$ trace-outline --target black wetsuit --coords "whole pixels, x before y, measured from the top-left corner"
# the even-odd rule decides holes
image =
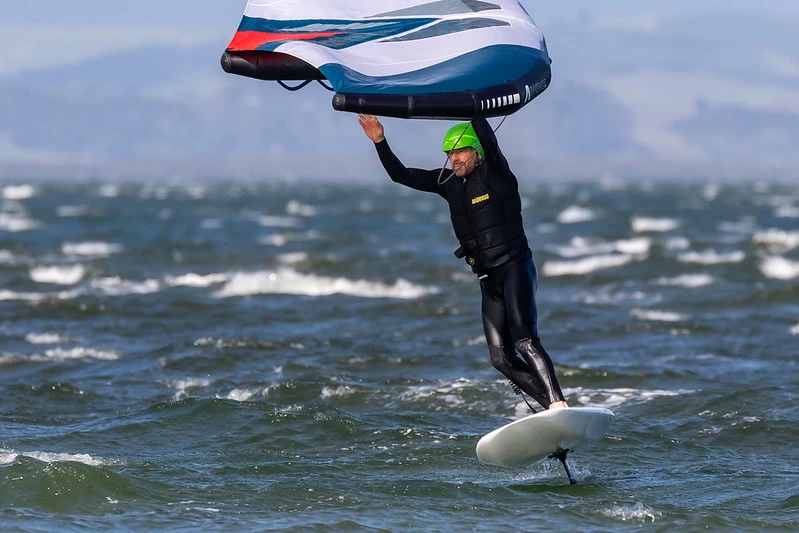
[[[448,202],[453,227],[461,246],[455,252],[456,257],[465,259],[479,277],[482,297],[482,314],[492,365],[544,407],[564,399],[554,371],[553,363],[541,344],[537,330],[537,313],[534,294],[537,286],[537,273],[523,228],[518,183],[499,147],[493,131],[486,119],[474,119],[473,126],[485,154],[467,178],[454,176],[439,185],[441,169],[427,170],[405,167],[394,154],[385,140],[375,144],[381,162],[393,181],[420,191],[437,193]],[[452,171],[444,169],[445,177]]]

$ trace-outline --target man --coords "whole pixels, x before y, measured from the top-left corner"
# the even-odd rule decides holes
[[[460,245],[454,255],[465,259],[479,277],[482,297],[482,317],[492,365],[545,408],[568,408],[556,377],[553,363],[541,344],[537,330],[537,313],[534,296],[537,285],[537,273],[523,228],[518,183],[498,145],[494,133],[486,119],[482,118],[452,127],[444,137],[442,149],[447,153],[452,172],[443,169],[429,170],[406,168],[392,152],[385,138],[383,126],[374,115],[359,115],[359,121],[366,135],[374,142],[381,162],[393,181],[420,191],[437,193],[448,202],[453,226]]]

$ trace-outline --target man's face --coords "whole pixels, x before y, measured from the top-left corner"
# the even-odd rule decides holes
[[[468,147],[451,150],[448,154],[449,161],[453,170],[458,177],[464,177],[470,174],[474,169],[480,157],[474,148]]]

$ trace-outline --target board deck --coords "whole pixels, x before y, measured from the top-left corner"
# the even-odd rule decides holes
[[[592,439],[600,439],[605,435],[610,424],[615,416],[613,412],[607,409],[594,407],[574,407],[574,408],[546,410],[509,423],[483,436],[478,443],[476,449],[477,457],[483,462],[497,466],[514,467],[526,466],[547,458],[565,450],[574,450]]]

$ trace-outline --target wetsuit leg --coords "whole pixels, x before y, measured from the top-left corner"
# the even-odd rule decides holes
[[[481,281],[482,307],[482,317],[492,365],[522,390],[546,408],[549,404],[547,395],[541,392],[541,388],[533,377],[530,365],[516,354],[514,344],[506,314],[506,307],[503,286],[503,270],[501,266],[493,271],[489,277]]]
[[[527,364],[529,373],[527,380],[531,389],[535,390],[536,394],[530,394],[545,407],[548,407],[551,403],[565,400],[555,373],[553,362],[539,340],[537,329],[537,310],[535,300],[535,293],[537,286],[537,273],[533,259],[511,261],[506,265],[507,269],[504,278],[504,293],[506,316],[511,337],[516,349]]]

